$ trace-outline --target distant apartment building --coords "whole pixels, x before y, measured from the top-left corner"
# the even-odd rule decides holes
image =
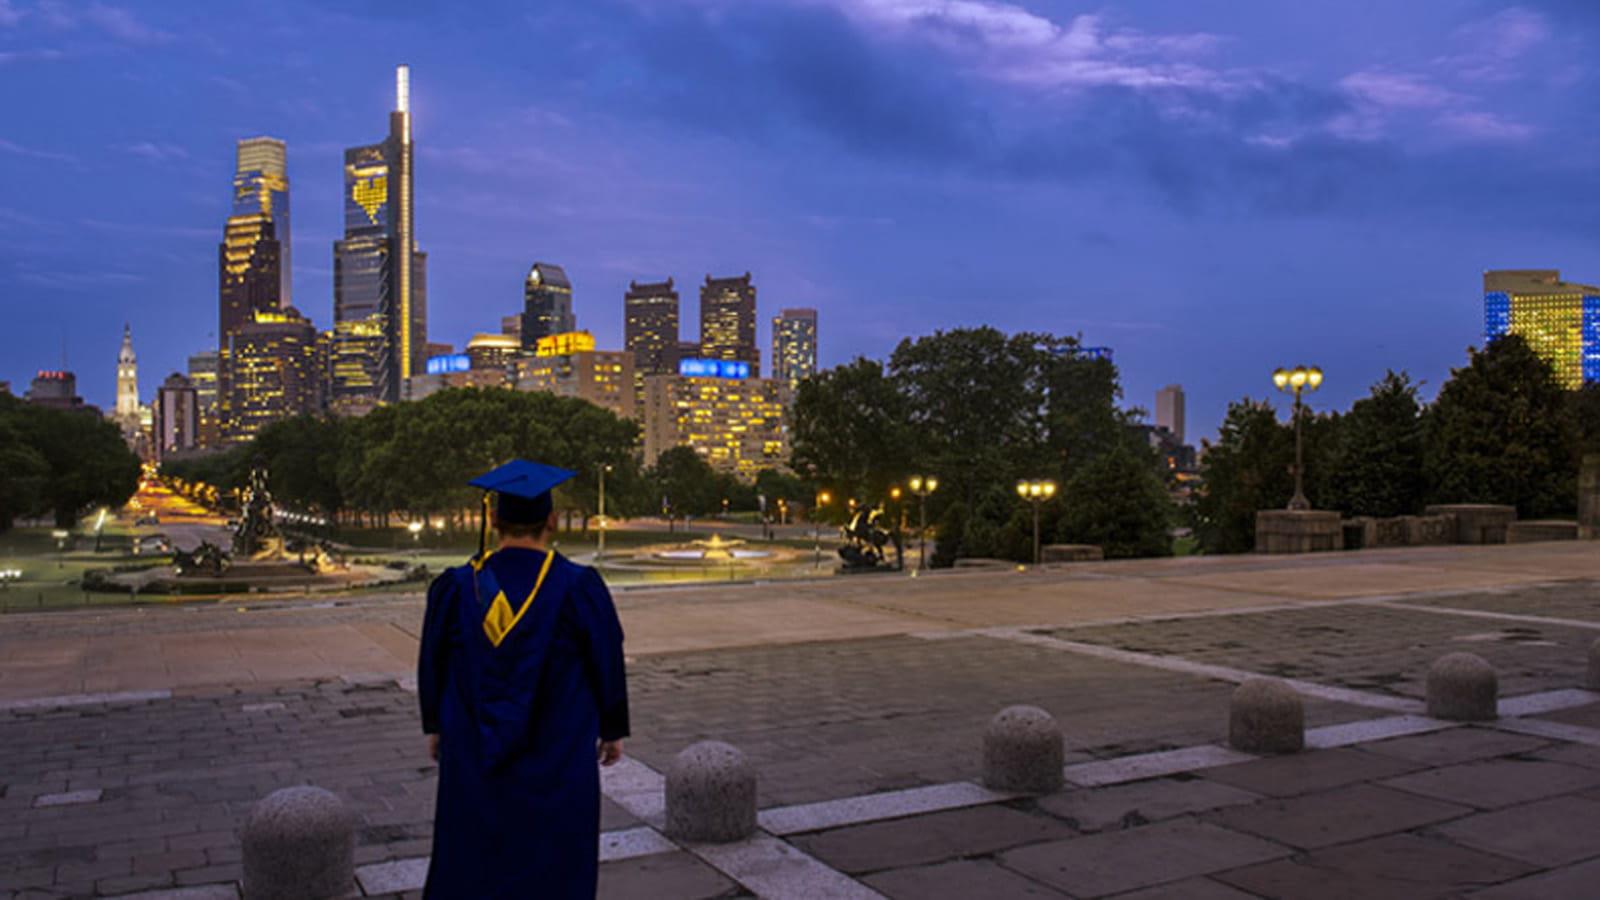
[[[76,391],[76,377],[73,372],[62,370],[39,370],[31,382],[30,387],[24,397],[27,402],[40,406],[60,410],[92,412],[98,414],[98,409],[85,403]]]
[[[223,354],[228,361],[229,373],[225,403],[230,414],[224,423],[224,441],[235,443],[247,441],[273,421],[304,414],[323,412],[327,346],[312,323],[291,306],[279,312],[256,312],[252,321],[231,332]]]
[[[1577,390],[1587,383],[1600,383],[1600,287],[1561,281],[1559,270],[1499,270],[1484,272],[1485,337],[1490,342],[1506,334],[1520,335],[1538,355],[1550,363],[1557,379],[1566,389]]]
[[[1185,395],[1181,385],[1172,384],[1162,388],[1156,393],[1155,414],[1155,422],[1158,427],[1166,428],[1176,439],[1180,445],[1185,442]]]
[[[594,350],[592,344],[586,349],[570,349],[564,353],[543,353],[530,358],[524,357],[516,362],[515,388],[524,391],[540,391],[581,399],[610,410],[618,416],[631,419],[637,418],[637,401],[634,386],[634,355],[627,351]]]
[[[672,278],[664,282],[652,283],[631,282],[624,298],[625,330],[625,348],[634,354],[634,368],[637,375],[670,374],[676,371],[679,347],[680,321],[680,299]]]
[[[200,424],[201,417],[197,390],[190,379],[180,373],[172,373],[158,388],[154,408],[154,432],[153,451],[156,459],[160,460],[192,451],[199,446]]]
[[[677,446],[691,446],[714,468],[751,482],[761,470],[786,467],[790,453],[785,418],[788,386],[777,380],[736,376],[749,370],[742,363],[732,375],[654,375],[645,377],[645,401],[643,411],[645,463],[652,464],[664,451]],[[698,360],[684,360],[682,365],[692,372],[712,371],[709,367],[695,365]]]
[[[817,325],[817,310],[810,308],[782,309],[772,322],[772,377],[784,382],[792,392],[800,382],[816,375],[818,362]]]

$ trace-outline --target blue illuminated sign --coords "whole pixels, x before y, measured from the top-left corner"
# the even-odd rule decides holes
[[[742,379],[749,378],[751,374],[750,364],[746,362],[723,360],[691,358],[679,360],[679,374],[688,377],[707,377],[733,379]]]
[[[471,367],[469,357],[465,354],[453,354],[451,355],[437,356],[429,358],[426,363],[426,371],[428,375],[453,373],[468,371]]]

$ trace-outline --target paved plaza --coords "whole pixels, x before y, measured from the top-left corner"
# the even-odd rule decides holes
[[[1494,547],[1444,547],[1297,557],[1217,557],[956,572],[618,591],[628,642],[634,727],[626,762],[604,775],[601,896],[618,898],[809,897],[968,898],[1594,898],[1600,875],[1600,695],[1584,690],[1589,646],[1600,634],[1600,546],[1555,543]],[[333,790],[358,812],[358,888],[368,896],[415,896],[426,868],[436,770],[423,753],[412,679],[421,593],[347,600],[274,600],[0,616],[0,896],[238,897],[239,825],[252,803],[279,787],[310,783]],[[680,749],[705,738],[737,745],[759,771],[760,832],[737,845],[679,845],[662,836],[662,774]],[[991,792],[979,786],[981,732],[998,709],[1028,703],[1050,711],[1067,735],[1066,788],[1039,798]],[[1305,697],[1309,749],[1293,756],[1257,757],[1226,749],[1228,699],[1238,682],[1259,674],[1285,679]],[[1501,719],[1465,726],[1426,718],[1423,679],[1433,659],[1463,649],[1491,661],[1501,677]]]

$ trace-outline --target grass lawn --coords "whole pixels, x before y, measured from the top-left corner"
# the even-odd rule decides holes
[[[126,595],[86,592],[79,586],[85,570],[151,561],[152,556],[132,556],[130,535],[126,529],[108,524],[101,538],[101,553],[94,552],[95,540],[93,534],[74,534],[65,552],[59,551],[51,528],[15,528],[0,535],[0,570],[21,570],[21,579],[0,586],[0,611],[97,605],[126,604],[130,598]]]

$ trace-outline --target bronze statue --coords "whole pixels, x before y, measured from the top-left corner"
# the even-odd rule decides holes
[[[846,543],[837,550],[847,571],[870,570],[886,564],[885,547],[894,537],[880,522],[884,513],[883,507],[863,508],[854,513],[849,522],[841,531]]]
[[[242,495],[242,513],[240,522],[233,538],[233,554],[256,560],[276,559],[283,557],[284,547],[283,537],[274,523],[272,498],[268,486],[268,473],[263,467],[252,468],[249,486]]]

